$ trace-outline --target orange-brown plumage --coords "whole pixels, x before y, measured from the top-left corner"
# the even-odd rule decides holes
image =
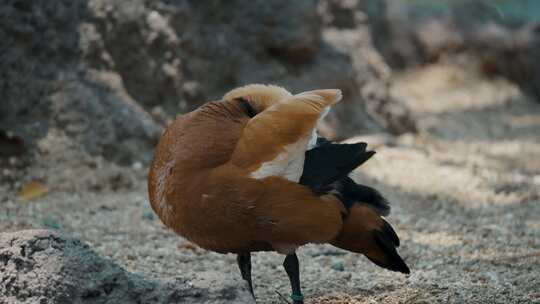
[[[284,147],[305,137],[306,143],[323,107],[335,103],[339,97],[338,92],[321,90],[292,96],[285,96],[284,100],[270,100],[264,107],[258,106],[260,113],[251,120],[234,99],[209,103],[175,121],[164,133],[156,149],[149,176],[150,204],[166,225],[181,235],[207,249],[219,252],[234,252],[279,249],[286,246],[296,247],[312,242],[327,242],[335,236],[342,224],[337,199],[317,197],[306,187],[279,176],[256,179],[249,176],[265,162],[270,161],[284,151]],[[298,210],[306,210],[307,216],[299,216]]]
[[[399,247],[399,239],[389,224],[373,209],[366,205],[360,204],[355,204],[350,209],[347,217],[338,236],[329,243],[335,246],[350,251],[363,254],[376,264],[387,269],[408,273],[409,271],[406,265],[397,254],[395,247]]]
[[[384,244],[376,240],[377,231],[388,232],[384,220],[370,207],[359,204],[347,209],[339,197],[332,194],[319,193],[299,182],[303,169],[306,150],[312,146],[316,124],[332,105],[341,99],[341,92],[337,90],[317,90],[294,95],[281,88],[273,86],[253,85],[233,90],[225,95],[223,100],[207,103],[195,111],[182,116],[170,125],[163,134],[156,149],[149,175],[148,185],[151,206],[165,224],[179,234],[202,247],[216,252],[245,254],[254,251],[274,250],[286,254],[293,254],[296,248],[308,243],[330,243],[338,247],[363,254],[381,266],[392,263]]]

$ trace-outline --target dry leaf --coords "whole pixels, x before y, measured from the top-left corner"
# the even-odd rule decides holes
[[[32,200],[43,196],[49,192],[49,189],[41,183],[34,181],[24,184],[18,196],[19,199],[25,201],[30,201]]]

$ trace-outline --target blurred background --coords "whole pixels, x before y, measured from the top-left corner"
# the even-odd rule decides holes
[[[379,153],[355,174],[355,178],[380,190],[394,205],[389,219],[402,239],[401,251],[413,271],[409,278],[377,268],[364,258],[327,246],[308,246],[300,251],[307,303],[540,303],[540,50],[540,0],[338,0],[262,1],[123,0],[53,1],[3,0],[0,4],[0,233],[16,233],[26,228],[47,228],[87,241],[93,250],[129,271],[154,282],[218,270],[236,278],[235,258],[202,251],[164,228],[148,206],[146,175],[155,145],[164,127],[180,114],[191,111],[207,101],[216,100],[232,88],[251,83],[275,83],[295,92],[321,88],[340,88],[344,98],[320,127],[322,134],[335,140],[366,141]],[[254,280],[260,303],[282,303],[275,290],[287,294],[288,284],[278,255],[256,254]],[[182,302],[178,300],[155,300],[161,303]],[[20,292],[7,288],[17,298]]]

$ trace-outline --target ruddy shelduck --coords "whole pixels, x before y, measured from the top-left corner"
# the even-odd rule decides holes
[[[292,292],[291,297],[294,303],[303,303],[300,283],[298,259],[295,252],[298,247],[310,243],[328,243],[340,248],[364,255],[375,264],[390,270],[409,273],[409,269],[396,250],[399,245],[399,238],[384,217],[390,210],[388,203],[375,189],[356,183],[347,175],[373,155],[374,151],[366,151],[366,143],[338,144],[317,136],[316,127],[332,106],[342,98],[340,90],[330,89],[309,91],[294,95],[281,87],[255,84],[237,88],[226,94],[221,100],[207,103],[199,108],[176,119],[161,136],[149,172],[148,187],[151,206],[164,224],[183,237],[205,249],[221,253],[235,253],[242,276],[253,296],[251,273],[251,251],[276,251],[286,255],[283,265],[291,282]]]

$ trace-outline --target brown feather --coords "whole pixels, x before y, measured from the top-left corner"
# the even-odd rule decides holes
[[[281,153],[283,153],[286,146],[303,140],[308,141],[312,131],[314,129],[323,109],[334,104],[341,99],[341,92],[338,90],[319,90],[315,91],[311,91],[288,97],[281,101],[267,108],[249,121],[245,128],[232,156],[231,162],[236,165],[243,168],[250,168],[250,171],[254,171],[265,162],[273,160]]]
[[[350,251],[363,254],[376,264],[380,266],[391,270],[409,273],[409,269],[401,258],[397,253],[395,247],[399,246],[399,241],[393,230],[387,222],[374,210],[368,206],[356,203],[349,209],[349,213],[344,221],[343,227],[340,233],[334,240],[329,243],[335,246]],[[382,242],[381,238],[383,238],[386,242]]]
[[[241,110],[238,105],[232,102],[210,102],[195,111],[182,116],[173,122],[162,135],[154,153],[154,158],[149,171],[148,184],[150,203],[155,212],[160,216],[165,194],[190,185],[197,176],[203,176],[205,171],[223,164],[229,160],[243,129],[249,118]],[[172,201],[167,201],[173,208],[176,203]]]
[[[280,177],[268,177],[259,180],[249,177],[250,172],[279,152],[279,147],[294,142],[309,132],[314,127],[321,109],[338,101],[340,97],[338,90],[323,90],[299,94],[297,98],[289,97],[283,91],[273,88],[278,91],[274,96],[265,91],[259,96],[254,92],[250,93],[248,101],[259,113],[251,119],[236,99],[242,95],[230,94],[222,101],[205,104],[197,110],[181,117],[168,127],[158,143],[150,170],[148,187],[151,205],[162,221],[176,232],[204,248],[219,252],[235,252],[269,250],[283,251],[311,242],[327,242],[336,236],[342,225],[341,214],[342,206],[334,197],[317,197],[308,188]],[[276,100],[284,96],[284,101]]]

